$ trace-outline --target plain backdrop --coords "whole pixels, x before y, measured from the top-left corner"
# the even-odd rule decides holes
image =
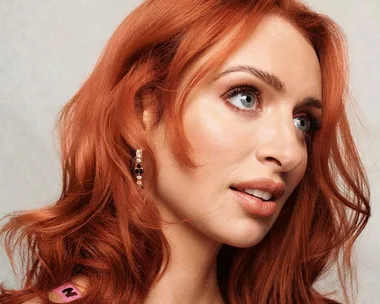
[[[124,17],[142,1],[135,0],[70,0],[62,1],[40,0],[36,1],[18,0],[0,0],[0,217],[12,211],[40,207],[58,198],[61,184],[59,163],[56,138],[53,132],[53,125],[59,110],[79,88],[91,71],[107,40]],[[380,100],[379,96],[380,80],[380,0],[307,0],[315,9],[332,17],[343,29],[347,37],[349,50],[351,73],[350,79],[352,95],[357,104],[356,110],[361,118],[361,123],[353,119],[353,131],[369,177],[372,189],[372,202],[373,214],[367,227],[358,240],[356,248],[359,277],[359,290],[357,303],[364,304],[380,303],[380,244],[379,240],[380,228],[380,121]],[[5,281],[9,286],[18,287],[4,252],[0,248],[0,281]],[[328,288],[334,285],[334,273],[319,283],[322,288]]]

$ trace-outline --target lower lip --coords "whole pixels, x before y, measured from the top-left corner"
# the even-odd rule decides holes
[[[233,193],[237,196],[238,199],[240,204],[249,212],[256,215],[265,216],[271,216],[275,213],[277,206],[275,202],[273,201],[263,201],[258,198],[237,190],[231,189]]]

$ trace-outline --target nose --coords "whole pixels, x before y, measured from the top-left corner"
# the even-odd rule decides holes
[[[271,117],[267,116],[264,121],[260,125],[260,142],[256,149],[256,158],[265,165],[273,167],[273,171],[286,172],[294,170],[300,165],[305,157],[305,143],[301,131],[296,128],[293,121],[293,116],[288,114],[284,116],[284,113],[276,113],[278,114]]]

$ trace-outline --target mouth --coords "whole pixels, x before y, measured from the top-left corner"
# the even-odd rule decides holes
[[[231,190],[238,191],[245,194],[253,197],[262,201],[262,202],[266,202],[271,201],[270,199],[266,200],[261,197],[253,195],[253,194],[248,193],[243,190],[238,189],[234,187],[230,187]]]
[[[244,181],[237,182],[231,185],[230,184],[230,189],[237,193],[237,191],[241,194],[246,194],[248,195],[245,197],[254,198],[258,201],[263,202],[276,201],[286,193],[286,187],[285,183],[279,180],[278,181],[268,178],[255,178],[253,179],[248,179]]]
[[[242,190],[240,190],[234,187],[230,187],[237,200],[245,210],[252,214],[267,217],[273,216],[275,214],[277,207],[277,203],[272,200],[266,201],[263,199],[254,195],[248,193]]]

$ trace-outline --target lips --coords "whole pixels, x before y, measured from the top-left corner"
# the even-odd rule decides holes
[[[230,188],[232,192],[235,196],[242,207],[247,211],[252,214],[260,216],[269,217],[275,214],[277,207],[277,203],[273,201],[264,201],[261,199],[247,193],[243,191],[236,190],[232,188]]]
[[[266,217],[270,217],[274,215],[276,211],[277,207],[276,201],[284,195],[286,190],[285,184],[282,182],[276,182],[270,179],[266,178],[260,178],[256,179],[241,181],[230,186],[231,191],[235,196],[237,200],[243,208],[247,211],[252,214]],[[255,189],[271,193],[272,197],[267,201],[243,191],[245,189]]]
[[[230,187],[232,190],[241,192],[245,194],[249,195],[258,199],[259,199],[264,202],[268,202],[262,198],[246,192],[244,190],[240,190],[236,188],[232,187]],[[269,199],[268,201],[270,201]]]
[[[239,191],[241,191],[245,189],[256,189],[264,191],[269,192],[273,195],[272,196],[270,200],[276,200],[283,196],[286,190],[285,184],[282,182],[276,182],[270,179],[266,178],[260,178],[256,179],[248,180],[236,183],[230,186],[231,189],[235,189]]]

